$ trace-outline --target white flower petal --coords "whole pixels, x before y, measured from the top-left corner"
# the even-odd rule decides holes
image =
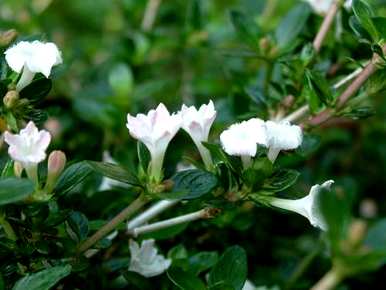
[[[170,267],[171,263],[171,259],[165,259],[165,257],[157,254],[157,250],[154,245],[155,241],[152,239],[148,240],[144,240],[141,245],[141,247],[134,241],[130,240],[129,245],[131,256],[129,271],[133,271],[138,273],[146,277],[151,277],[156,276],[161,274]]]
[[[266,133],[263,120],[254,118],[247,121],[231,125],[228,129],[222,132],[220,136],[220,140],[223,148],[227,154],[231,155],[242,156],[250,156],[252,157],[256,155],[257,147],[257,143],[263,146],[267,146],[267,142]]]
[[[42,161],[47,157],[45,152],[51,140],[51,136],[49,132],[45,130],[39,131],[35,125],[31,120],[24,129],[20,130],[19,134],[12,134],[8,132],[5,132],[5,141],[9,146],[8,152],[12,159],[21,163],[25,166],[32,164],[37,164]]]

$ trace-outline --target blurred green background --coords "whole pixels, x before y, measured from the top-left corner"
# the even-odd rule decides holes
[[[136,156],[136,144],[129,136],[125,126],[127,113],[146,112],[162,101],[172,111],[178,110],[182,103],[199,105],[213,99],[219,113],[211,137],[215,141],[222,129],[242,116],[257,114],[265,119],[267,115],[251,99],[246,90],[249,86],[260,85],[265,75],[265,64],[261,59],[249,56],[245,42],[237,36],[229,17],[231,10],[242,11],[259,26],[260,34],[269,36],[289,9],[300,1],[228,0],[162,0],[151,28],[144,23],[147,1],[131,0],[0,0],[0,26],[2,30],[14,28],[19,32],[19,39],[40,39],[55,42],[63,53],[64,64],[54,69],[54,89],[42,106],[51,115],[45,125],[55,136],[53,147],[64,150],[71,160],[101,160],[103,150],[109,150],[118,162],[133,167]],[[386,181],[386,97],[383,89],[366,102],[375,107],[375,116],[359,121],[347,121],[313,131],[311,156],[281,157],[280,162],[299,169],[302,174],[297,184],[291,191],[300,195],[308,191],[310,185],[334,178],[338,189],[354,196],[353,214],[371,222],[386,215],[385,191]],[[247,250],[249,262],[249,277],[256,285],[272,285],[287,279],[301,259],[312,251],[319,242],[319,234],[303,217],[264,208],[251,208],[247,205],[229,212],[214,221],[202,237],[201,224],[191,226],[184,233],[160,243],[169,248],[181,242],[187,247],[221,251],[228,245],[238,243]],[[339,40],[330,35],[322,51],[318,66],[324,67],[349,57],[365,61],[371,54],[347,30]],[[200,158],[185,133],[179,133],[171,145],[168,156],[167,172],[172,173],[183,155]],[[363,289],[371,285],[371,289],[384,289],[385,266],[379,271],[349,279],[340,289]],[[306,289],[328,269],[327,252],[316,252],[318,258],[300,280],[299,289]],[[316,15],[309,20],[302,40],[311,42],[322,18]],[[386,16],[386,1],[371,1],[379,15]],[[377,79],[370,80],[384,82],[384,73]],[[331,76],[331,85],[336,80]]]

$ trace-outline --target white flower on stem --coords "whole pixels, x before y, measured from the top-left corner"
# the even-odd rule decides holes
[[[150,110],[147,115],[141,114],[137,114],[135,118],[129,114],[127,116],[127,127],[132,137],[144,143],[151,155],[150,174],[156,181],[160,181],[162,173],[162,166],[165,154],[169,143],[181,126],[181,118],[180,114],[170,114],[166,107],[161,102],[155,110]]]
[[[161,274],[170,267],[171,263],[171,259],[166,259],[163,255],[157,254],[158,252],[154,245],[155,241],[152,239],[142,241],[141,247],[139,247],[138,243],[130,239],[129,245],[131,257],[130,262],[129,271],[137,272],[145,277],[151,277],[156,276]]]
[[[304,0],[309,3],[313,10],[318,14],[325,15],[328,11],[334,0]],[[344,6],[346,9],[350,9],[352,4],[352,0],[347,0],[344,2]]]
[[[256,290],[256,287],[251,281],[247,279],[244,284],[242,290]]]
[[[254,118],[247,121],[245,121],[231,125],[228,129],[222,132],[220,136],[220,140],[223,148],[227,154],[231,155],[240,156],[242,159],[244,167],[245,168],[249,167],[251,162],[251,157],[255,157],[257,150],[257,144],[267,147],[267,139],[265,125],[263,120],[256,118]]]
[[[334,181],[330,180],[325,182],[321,185],[317,184],[311,187],[311,189],[308,195],[300,199],[292,200],[288,199],[276,198],[272,198],[269,202],[271,205],[279,208],[295,212],[307,218],[314,227],[317,227],[325,231],[327,230],[327,226],[323,216],[322,216],[318,202],[318,196],[322,191],[322,189],[329,190]]]
[[[207,169],[210,169],[213,165],[210,153],[202,144],[202,142],[207,142],[208,140],[209,132],[217,113],[215,109],[212,100],[207,105],[205,104],[201,106],[198,111],[194,106],[187,107],[183,104],[180,112],[182,120],[182,127],[190,136],[198,149]]]
[[[37,183],[37,164],[44,160],[46,157],[46,150],[51,140],[51,136],[49,132],[45,130],[39,130],[31,120],[24,129],[20,130],[19,134],[13,134],[8,131],[4,133],[4,140],[9,146],[8,152],[11,157],[14,161],[20,162],[23,167],[26,171],[29,178]]]
[[[267,140],[269,149],[268,153],[268,157],[273,163],[276,159],[278,155],[281,150],[290,150],[295,149],[301,145],[303,138],[302,131],[301,127],[296,125],[292,125],[287,121],[276,122],[272,121],[267,121],[265,124],[266,128]]]
[[[33,80],[35,73],[41,73],[48,78],[51,72],[52,67],[58,64],[62,63],[61,53],[55,44],[51,42],[46,43],[37,40],[30,42],[22,41],[9,48],[5,52],[5,58],[10,68],[14,71],[22,74],[15,88],[19,91],[29,84]]]

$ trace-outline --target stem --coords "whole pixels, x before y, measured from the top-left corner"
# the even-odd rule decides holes
[[[320,242],[311,252],[302,259],[293,272],[288,280],[287,284],[285,288],[286,289],[291,289],[292,287],[303,274],[311,264],[312,262],[317,256],[321,250],[322,249],[321,244]]]
[[[8,239],[13,240],[11,241],[16,241],[17,239],[17,237],[12,227],[8,221],[6,220],[4,215],[2,214],[4,213],[0,213],[0,224],[2,227]]]
[[[332,3],[324,19],[323,20],[322,24],[313,42],[313,46],[316,52],[319,52],[323,43],[324,40],[328,32],[329,31],[335,17],[341,5],[340,1],[337,0]]]
[[[26,171],[26,173],[29,179],[34,183],[36,188],[40,187],[39,186],[38,171],[37,164],[27,164],[29,165],[25,165],[24,167]]]
[[[161,3],[161,0],[149,0],[147,3],[146,9],[144,15],[141,26],[142,30],[143,30],[146,32],[147,32],[151,31],[152,27],[153,27],[158,10]]]
[[[324,275],[310,290],[327,290],[334,289],[343,279],[343,275],[341,275],[334,267]]]
[[[296,121],[304,117],[309,111],[309,107],[308,105],[304,105],[283,119],[290,122],[292,122],[291,123]]]
[[[133,214],[147,203],[149,201],[142,195],[141,195],[111,220],[90,237],[81,244],[78,250],[79,254],[80,253],[85,251],[91,247],[97,242],[104,237],[118,226],[122,222]]]
[[[144,224],[169,208],[175,205],[180,201],[178,200],[163,200],[156,203],[146,210],[133,219],[127,223],[127,229],[128,231],[132,230],[137,227]]]
[[[198,149],[202,159],[205,165],[205,168],[209,171],[211,171],[213,168],[213,163],[211,155],[208,149],[205,148],[201,143],[202,142],[197,142],[196,145],[197,149]]]
[[[218,213],[218,209],[212,208],[205,208],[198,211],[188,214],[182,215],[178,217],[173,218],[162,221],[147,225],[136,228],[135,227],[132,231],[133,236],[136,237],[142,234],[152,232],[166,228],[185,223],[201,219],[206,219],[214,217]]]
[[[35,73],[30,71],[26,65],[24,65],[23,69],[22,74],[17,84],[16,85],[16,90],[19,92],[25,87],[29,84],[30,84],[34,77]]]
[[[337,104],[336,108],[338,109],[342,107],[349,99],[352,96],[357,92],[373,73],[377,71],[378,67],[377,68],[377,63],[379,59],[378,55],[374,54],[371,62],[361,71],[350,85],[343,92],[337,99]],[[315,126],[320,124],[328,120],[333,114],[335,110],[327,109],[317,115],[310,120],[309,119],[309,124]],[[382,49],[385,54],[386,51],[386,45],[384,45]]]
[[[333,89],[337,89],[344,85],[345,84],[349,81],[356,77],[358,75],[364,70],[362,69],[364,68],[360,67],[350,74],[335,84],[333,85]],[[368,64],[367,62],[366,66]]]

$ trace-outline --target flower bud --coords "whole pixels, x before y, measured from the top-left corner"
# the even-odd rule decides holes
[[[65,166],[66,162],[66,158],[65,154],[61,151],[56,150],[56,151],[51,152],[48,159],[48,174],[50,175],[59,176],[60,174],[63,170]]]
[[[8,108],[8,109],[13,107],[19,98],[19,94],[16,90],[12,90],[7,92],[3,99],[3,102],[6,108]]]
[[[367,223],[363,220],[357,219],[352,222],[349,228],[348,233],[348,240],[351,246],[354,247],[360,245],[367,232]]]
[[[17,32],[15,29],[11,29],[1,33],[0,36],[0,46],[6,46],[10,44],[17,36],[18,33]]]
[[[14,172],[15,176],[20,177],[21,177],[23,170],[24,169],[22,164],[20,162],[16,161],[14,163]]]
[[[65,166],[66,162],[66,158],[65,154],[61,151],[54,151],[50,153],[48,160],[48,170],[46,183],[45,188],[45,192],[49,193],[53,190],[58,177],[59,177]]]

